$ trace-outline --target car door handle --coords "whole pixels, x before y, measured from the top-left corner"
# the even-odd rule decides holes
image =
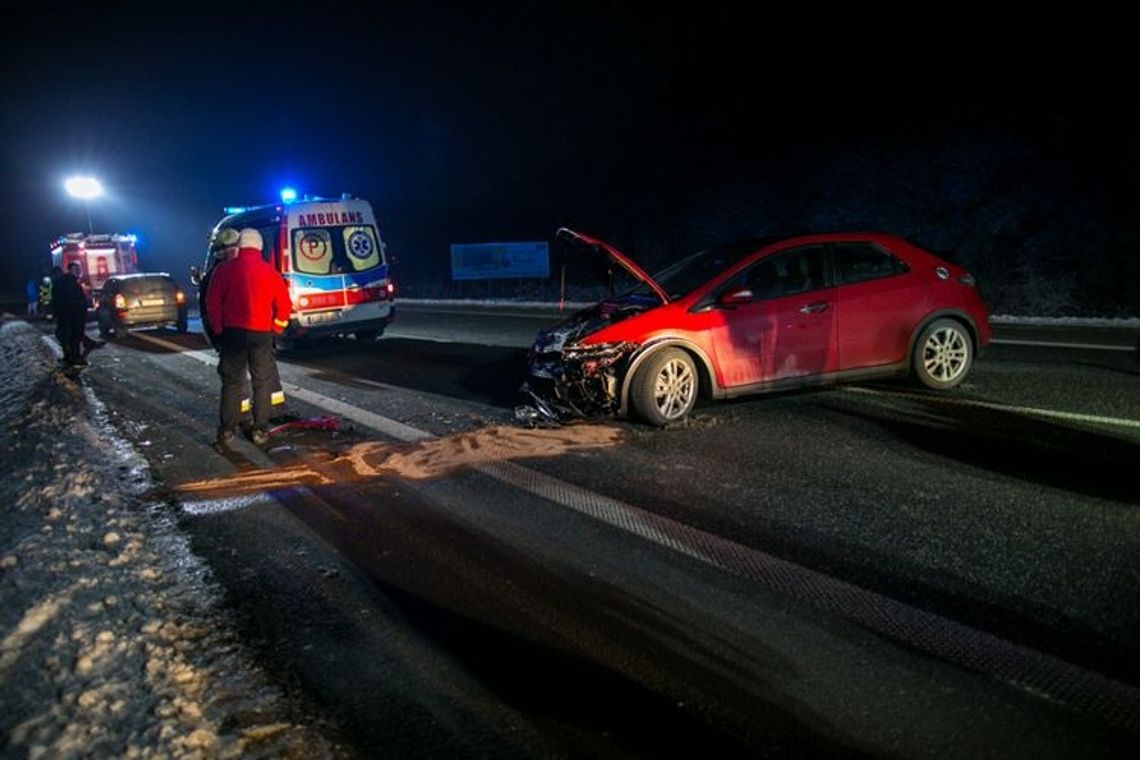
[[[828,302],[818,301],[804,305],[800,310],[801,313],[808,314],[816,313],[824,311],[828,308]]]

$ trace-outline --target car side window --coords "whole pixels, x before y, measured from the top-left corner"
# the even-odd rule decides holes
[[[746,274],[747,284],[755,299],[766,299],[780,295],[779,273],[771,260],[765,259],[750,268]]]
[[[824,274],[824,249],[820,246],[809,246],[794,249],[764,258],[750,267],[745,273],[748,285],[756,299],[772,298],[803,293],[826,286]]]
[[[907,272],[908,268],[904,262],[883,249],[868,243],[845,243],[832,246],[839,284],[850,284],[893,276]]]

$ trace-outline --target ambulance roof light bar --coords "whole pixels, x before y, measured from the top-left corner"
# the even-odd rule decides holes
[[[282,202],[287,205],[298,201],[309,202],[333,202],[349,200],[355,200],[353,193],[342,192],[338,198],[327,198],[306,193],[298,197],[297,190],[287,187],[282,189],[280,194]],[[223,213],[228,216],[242,213],[259,208],[268,208],[275,204],[268,206],[227,206],[223,208]]]

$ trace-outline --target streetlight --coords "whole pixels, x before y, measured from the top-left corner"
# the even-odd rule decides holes
[[[66,180],[64,184],[68,193],[74,197],[82,199],[88,223],[89,233],[93,233],[93,227],[89,207],[89,201],[102,195],[104,190],[97,179],[87,176],[75,176]]]

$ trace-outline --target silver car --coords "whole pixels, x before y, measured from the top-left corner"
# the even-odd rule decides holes
[[[106,280],[97,301],[95,312],[100,336],[106,338],[110,335],[121,339],[129,329],[167,327],[173,327],[180,333],[186,332],[188,327],[188,312],[185,292],[168,273],[137,273],[133,274],[114,275]]]

